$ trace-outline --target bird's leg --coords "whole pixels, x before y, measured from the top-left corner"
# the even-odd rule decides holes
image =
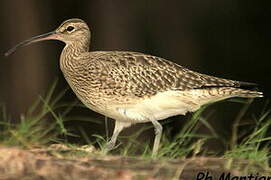
[[[163,128],[161,124],[158,121],[154,120],[152,121],[151,121],[154,126],[155,133],[155,137],[152,153],[152,157],[155,157],[156,156],[158,151],[161,138]]]
[[[114,149],[116,142],[117,138],[119,134],[125,127],[129,127],[131,124],[131,123],[116,121],[115,120],[115,125],[114,129],[113,134],[110,140],[106,145],[106,152],[110,151],[110,150]]]

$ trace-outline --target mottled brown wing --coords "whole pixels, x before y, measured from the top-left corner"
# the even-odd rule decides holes
[[[103,64],[104,67],[107,71],[107,77],[104,82],[110,87],[111,86],[124,95],[127,94],[138,96],[140,97],[145,96],[150,96],[162,91],[171,90],[183,90],[196,89],[210,87],[236,87],[240,86],[240,82],[218,78],[194,72],[174,63],[159,57],[132,52],[113,51],[109,52],[95,52],[97,55],[98,61]]]

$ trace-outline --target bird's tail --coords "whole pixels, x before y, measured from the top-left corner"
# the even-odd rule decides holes
[[[251,90],[238,89],[238,91],[236,93],[237,96],[245,98],[252,98],[263,97],[263,93],[259,91]]]
[[[263,97],[263,92],[258,91],[258,84],[254,83],[244,82],[240,82],[239,80],[239,88],[237,88],[237,90],[239,95],[237,96],[247,98],[252,98]]]
[[[222,92],[222,94],[227,95],[232,97],[236,97],[251,98],[263,97],[263,93],[259,91],[255,90],[244,89],[231,87],[222,87],[221,89],[220,87],[220,92]]]

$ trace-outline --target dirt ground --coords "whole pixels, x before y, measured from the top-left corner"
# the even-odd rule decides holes
[[[69,150],[68,148],[48,148],[44,149],[38,148],[29,150],[25,150],[14,147],[0,147],[0,179],[11,180],[19,179],[24,180],[36,179],[39,180],[85,180],[89,179],[102,180],[108,179],[112,180],[119,179],[130,180],[135,179],[160,180],[175,179],[188,180],[205,175],[211,176],[215,179],[218,179],[224,173],[231,173],[231,176],[241,176],[248,175],[250,170],[264,174],[271,173],[266,171],[259,166],[250,163],[243,160],[237,160],[212,157],[196,157],[188,159],[165,160],[145,159],[138,157],[131,157],[111,156],[97,155],[94,151],[94,149],[88,148],[88,156],[61,155],[65,150],[66,154]],[[78,149],[80,152],[82,149]]]

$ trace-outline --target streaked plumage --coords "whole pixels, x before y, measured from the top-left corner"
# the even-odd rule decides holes
[[[115,129],[111,140],[108,145],[108,149],[112,149],[115,145],[116,139],[119,133],[123,128],[135,123],[148,122],[152,122],[156,130],[156,136],[153,151],[154,155],[157,152],[162,131],[162,127],[157,121],[171,116],[180,115],[184,115],[188,112],[193,112],[205,104],[221,100],[232,97],[246,97],[251,98],[258,97],[262,97],[262,93],[258,91],[243,89],[243,87],[254,87],[256,84],[237,81],[223,79],[194,72],[170,61],[158,57],[135,52],[115,51],[100,51],[88,52],[90,41],[90,32],[86,23],[79,19],[71,19],[61,24],[51,35],[43,37],[43,35],[20,44],[20,46],[41,40],[54,39],[60,40],[66,43],[61,55],[60,62],[61,69],[67,81],[79,99],[88,107],[93,110],[116,120]],[[17,47],[8,52],[8,54],[12,53]]]

